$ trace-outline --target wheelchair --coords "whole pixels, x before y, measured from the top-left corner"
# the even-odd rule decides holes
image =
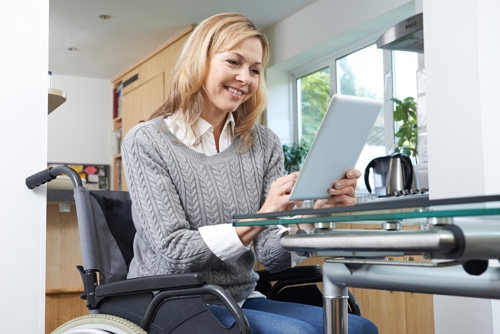
[[[89,310],[89,314],[69,321],[57,328],[52,334],[115,334],[146,333],[159,334],[170,333],[174,334],[197,333],[250,333],[249,324],[242,310],[231,296],[222,287],[207,283],[204,273],[173,274],[126,279],[128,268],[133,256],[133,241],[135,233],[131,211],[131,201],[127,192],[111,191],[97,191],[89,192],[83,185],[78,173],[68,166],[57,166],[42,171],[26,178],[27,188],[33,189],[54,179],[59,175],[67,175],[72,182],[82,251],[83,266],[77,266],[83,282],[84,291],[81,296]],[[257,271],[261,278],[257,284],[257,289],[269,298],[279,300],[290,301],[322,306],[322,296],[315,283],[321,281],[322,274],[320,266],[304,266],[272,274],[266,271]],[[204,296],[216,296],[235,318],[231,327],[224,327],[211,312],[205,301]],[[360,314],[359,306],[356,302],[354,296],[350,295],[349,304],[351,313]]]

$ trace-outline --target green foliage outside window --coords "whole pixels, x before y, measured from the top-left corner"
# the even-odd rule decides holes
[[[393,116],[398,126],[398,130],[395,134],[395,145],[394,152],[403,153],[417,160],[418,150],[417,140],[418,138],[417,111],[416,100],[412,97],[407,97],[402,101],[396,98],[391,99],[395,104],[395,108]]]
[[[285,175],[300,169],[302,164],[306,156],[326,111],[326,109],[331,98],[329,90],[330,86],[330,78],[329,67],[300,78],[301,102],[301,119],[302,127],[301,140],[300,144],[296,143],[283,145],[284,156],[285,160],[284,165],[284,169]]]
[[[292,145],[286,144],[283,145],[284,159],[285,160],[284,165],[284,173],[287,174],[300,170],[306,156],[308,152],[309,147],[304,144],[300,145],[296,143],[290,144]]]
[[[301,116],[302,128],[301,143],[307,147],[310,147],[326,111],[326,109],[331,98],[329,90],[330,84],[330,76],[329,69],[325,69],[313,73],[300,79],[301,101]]]

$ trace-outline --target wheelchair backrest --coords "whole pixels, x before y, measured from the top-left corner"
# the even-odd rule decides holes
[[[96,231],[93,246],[97,248],[94,256],[98,256],[99,269],[100,275],[100,283],[105,284],[126,279],[130,262],[133,257],[133,242],[136,231],[132,218],[131,209],[131,201],[127,192],[107,191],[90,192],[90,198]]]

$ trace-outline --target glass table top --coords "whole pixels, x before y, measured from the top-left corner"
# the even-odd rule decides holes
[[[324,222],[361,223],[374,222],[399,222],[405,224],[418,224],[433,218],[439,219],[443,218],[489,216],[488,217],[500,216],[500,195],[459,198],[431,200],[427,194],[400,197],[378,198],[354,205],[356,206],[325,209],[298,209],[290,211],[260,214],[234,215],[233,226],[253,226],[302,224]]]

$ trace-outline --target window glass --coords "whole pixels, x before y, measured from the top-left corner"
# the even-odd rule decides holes
[[[417,87],[418,54],[415,52],[393,51],[393,62],[394,84],[394,96],[399,99],[402,100],[410,96],[416,99]]]
[[[300,143],[309,149],[321,122],[326,111],[326,109],[331,98],[330,93],[330,68],[325,68],[297,79],[299,119],[299,135]]]
[[[383,50],[377,49],[375,45],[370,46],[337,59],[336,64],[336,71],[337,75],[336,80],[338,93],[343,94],[368,97],[384,100],[383,55]],[[384,113],[382,109],[368,138],[365,146],[355,167],[364,174],[364,170],[368,163],[374,158],[386,155],[385,138],[385,130]],[[367,192],[363,174],[358,181],[358,192],[362,193]],[[350,126],[355,127],[356,123]],[[350,140],[346,137],[345,140]]]
[[[396,98],[403,100],[410,95],[416,99],[416,75],[418,67],[418,54],[413,52],[392,51],[392,68],[384,69],[384,51],[373,45],[369,46],[336,59],[332,69],[325,64],[320,70],[296,78],[298,115],[296,129],[299,141],[306,148],[310,147],[331,98],[331,93],[334,89],[340,94],[370,97],[382,100],[389,97],[384,97],[384,84],[393,84],[392,90]],[[364,174],[364,170],[368,163],[374,158],[390,154],[396,145],[390,147],[395,141],[391,139],[386,140],[386,134],[396,133],[400,125],[393,122],[392,117],[384,121],[384,111],[382,110],[370,134],[366,144],[355,167]],[[358,181],[358,193],[366,192],[366,187],[364,183],[364,175]],[[392,81],[384,79],[384,72],[392,72]],[[385,127],[394,127],[394,131],[387,131]],[[335,87],[331,87],[330,82],[335,83]],[[352,124],[353,128],[357,124]]]
[[[417,99],[417,81],[418,59],[418,54],[414,52],[393,51],[392,60],[393,58],[394,96],[398,103],[394,104],[394,134],[395,134],[393,151],[406,154],[416,161],[417,157],[417,149],[418,145],[417,141],[418,135],[416,103]]]

